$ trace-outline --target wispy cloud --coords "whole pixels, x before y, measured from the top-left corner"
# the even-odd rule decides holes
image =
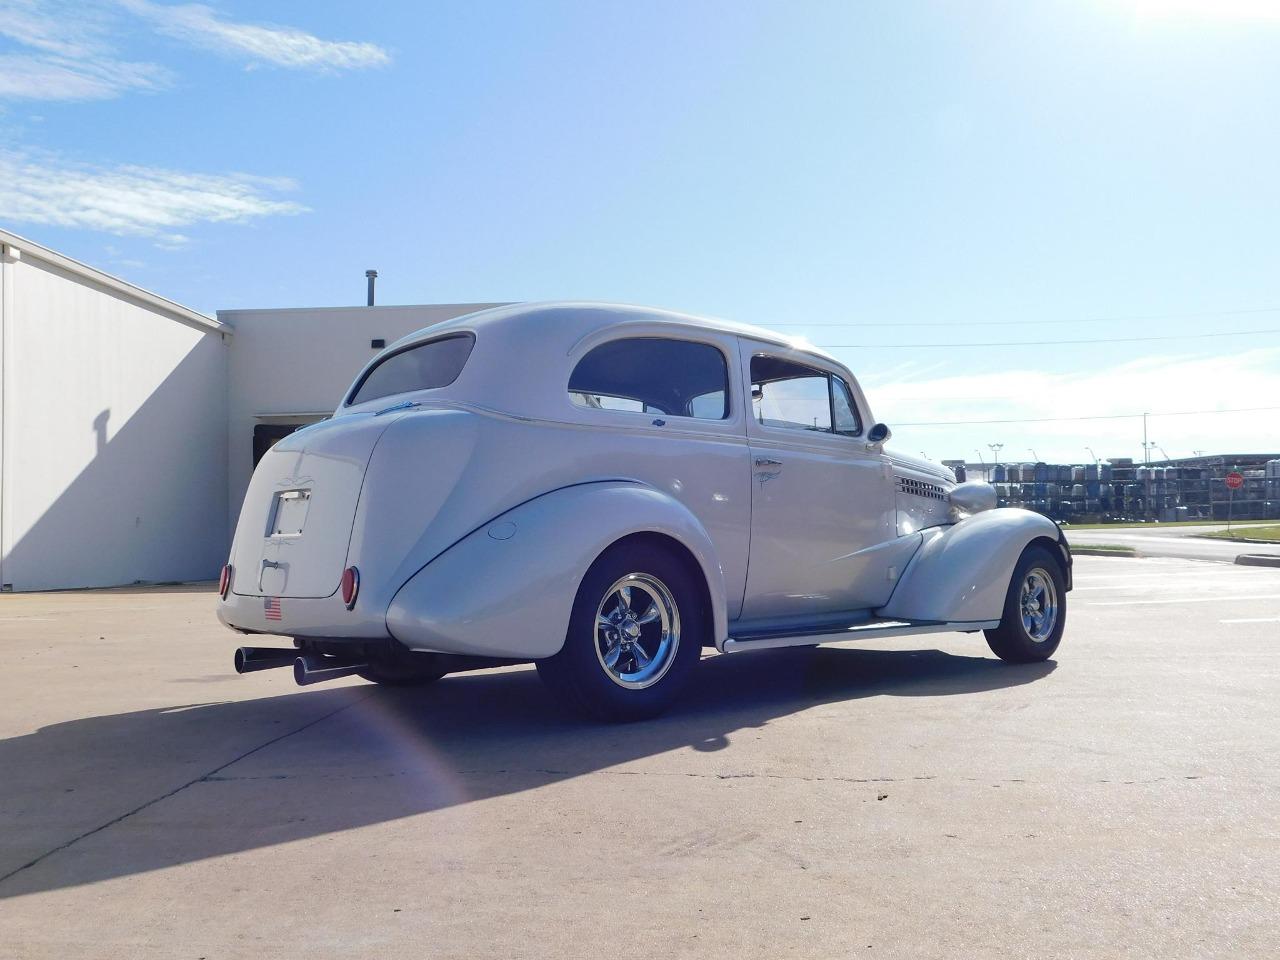
[[[171,78],[169,72],[156,64],[124,62],[107,57],[77,60],[65,57],[23,54],[0,54],[0,99],[59,101],[80,101],[110,99],[129,91],[148,91],[166,86]]]
[[[170,72],[155,64],[119,60],[110,39],[112,29],[111,18],[93,4],[68,3],[63,0],[0,0],[0,36],[16,43],[23,49],[0,53],[0,99],[75,101],[108,99],[129,91],[153,90],[169,84]]]
[[[279,25],[243,23],[221,18],[211,7],[201,4],[163,5],[144,0],[119,0],[125,8],[149,20],[158,32],[213,51],[247,60],[251,64],[267,64],[290,68],[329,70],[360,69],[385,65],[390,62],[390,55],[382,48],[370,42],[326,40],[299,29]]]
[[[244,23],[222,18],[213,8],[200,4],[165,5],[143,0],[0,0],[0,37],[11,41],[17,48],[0,51],[0,100],[88,101],[114,98],[128,92],[157,90],[172,84],[172,72],[155,63],[131,61],[120,57],[118,48],[127,41],[132,15],[139,18],[156,33],[245,62],[250,66],[271,65],[288,68],[330,71],[370,68],[390,63],[390,55],[375,43],[325,40],[300,29],[284,26]]]
[[[106,167],[68,162],[56,155],[0,150],[0,219],[24,223],[95,229],[114,234],[152,237],[162,246],[179,246],[188,239],[179,231],[203,223],[242,223],[266,216],[299,214],[308,208],[277,196],[296,188],[291,180],[239,174],[197,174],[143,166]]]

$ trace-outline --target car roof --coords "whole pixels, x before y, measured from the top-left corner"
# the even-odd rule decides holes
[[[777,346],[800,357],[809,356],[847,375],[854,390],[859,390],[851,372],[839,361],[803,340],[749,325],[636,306],[582,302],[522,303],[490,308],[435,324],[399,339],[370,360],[355,382],[359,384],[369,371],[392,355],[429,341],[460,334],[475,336],[475,346],[455,381],[439,392],[424,390],[424,395],[455,403],[462,402],[520,418],[561,420],[570,415],[571,403],[566,388],[573,356],[581,356],[603,342],[624,337],[691,339],[742,337]],[[345,405],[338,410],[362,409],[363,404]],[[380,404],[380,397],[364,403]],[[734,348],[723,345],[733,357]]]
[[[488,337],[509,334],[516,341],[533,325],[538,325],[540,334],[561,337],[565,354],[583,340],[622,324],[644,324],[686,331],[700,330],[745,337],[783,346],[837,363],[835,358],[801,338],[779,333],[760,326],[648,307],[613,303],[582,301],[550,301],[513,304],[484,309],[423,328],[401,338],[389,346],[388,351],[453,332],[469,332]]]

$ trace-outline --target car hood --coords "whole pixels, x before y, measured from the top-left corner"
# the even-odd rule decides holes
[[[923,458],[913,456],[886,449],[885,454],[895,466],[934,476],[951,484],[955,484],[955,476],[950,469],[942,465]]]

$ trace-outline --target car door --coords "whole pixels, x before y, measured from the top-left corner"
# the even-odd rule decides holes
[[[751,415],[747,425],[752,475],[752,512],[747,583],[742,620],[815,622],[839,613],[876,607],[887,601],[902,560],[894,519],[894,499],[890,466],[879,446],[865,442],[867,425],[855,394],[836,367],[806,353],[740,338],[740,352]]]

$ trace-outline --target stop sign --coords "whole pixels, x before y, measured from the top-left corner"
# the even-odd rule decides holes
[[[1240,472],[1232,471],[1227,474],[1225,478],[1225,483],[1228,488],[1233,490],[1241,488],[1244,483],[1244,477]]]

